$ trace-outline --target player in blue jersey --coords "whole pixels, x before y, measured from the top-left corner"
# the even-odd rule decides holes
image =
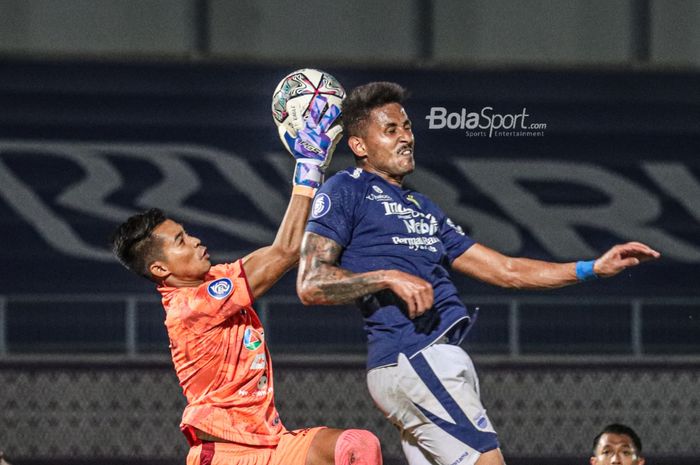
[[[638,241],[617,245],[596,260],[567,263],[555,263],[505,256],[471,239],[426,196],[403,187],[404,178],[414,170],[414,140],[410,120],[402,105],[406,91],[395,83],[374,82],[354,89],[343,103],[343,125],[358,166],[336,174],[317,192],[302,245],[297,290],[303,303],[328,305],[356,302],[363,313],[368,341],[368,386],[375,403],[401,431],[403,449],[410,465],[504,465],[496,433],[480,401],[478,380],[471,359],[459,346],[471,320],[448,273],[448,268],[500,287],[538,289],[559,287],[598,277],[609,277],[643,261],[658,258],[660,254]]]

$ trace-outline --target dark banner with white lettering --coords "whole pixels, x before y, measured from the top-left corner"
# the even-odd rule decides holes
[[[507,254],[560,261],[594,258],[616,242],[634,240],[645,242],[662,252],[663,260],[626,272],[616,278],[555,292],[639,295],[696,295],[700,293],[700,75],[689,73],[590,71],[354,69],[305,63],[283,67],[226,64],[33,62],[0,60],[0,254],[2,262],[1,294],[52,292],[117,292],[150,290],[151,284],[122,270],[108,251],[107,238],[114,227],[129,215],[152,206],[161,207],[207,244],[215,260],[230,260],[272,241],[291,191],[292,160],[278,141],[270,110],[271,93],[280,78],[297,67],[320,67],[334,74],[348,89],[371,80],[400,82],[412,92],[406,107],[415,127],[417,168],[406,184],[429,195],[476,240]],[[462,291],[475,295],[502,291],[458,277]],[[330,171],[353,164],[348,148],[341,142]],[[293,292],[293,276],[287,277],[277,289],[283,293]]]

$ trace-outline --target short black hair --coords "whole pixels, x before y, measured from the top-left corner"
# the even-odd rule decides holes
[[[390,103],[397,103],[402,104],[408,97],[408,91],[398,84],[391,82],[382,82],[373,82],[354,88],[348,95],[342,104],[342,118],[344,131],[347,136],[362,136],[370,113],[374,109]]]
[[[152,236],[153,230],[167,219],[163,211],[157,208],[153,208],[144,212],[131,216],[114,231],[110,238],[111,249],[122,265],[133,272],[153,281],[155,281],[149,269],[150,264],[162,257],[159,241]]]
[[[593,455],[595,455],[597,446],[600,439],[603,434],[610,434],[627,435],[631,439],[634,444],[636,450],[640,455],[642,451],[642,443],[640,438],[632,428],[623,424],[613,423],[614,424],[607,425],[595,438],[593,442]]]

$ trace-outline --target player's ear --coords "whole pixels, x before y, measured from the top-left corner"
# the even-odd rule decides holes
[[[357,136],[350,136],[348,139],[348,145],[356,157],[360,157],[363,158],[367,156],[367,150],[364,142],[362,138]]]
[[[149,270],[152,276],[159,280],[162,280],[169,276],[170,274],[169,268],[165,262],[158,260],[156,260],[149,265]]]

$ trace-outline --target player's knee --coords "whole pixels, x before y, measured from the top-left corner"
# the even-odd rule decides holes
[[[335,448],[335,465],[382,465],[381,447],[378,438],[372,433],[366,430],[354,429],[346,430],[338,437]]]

